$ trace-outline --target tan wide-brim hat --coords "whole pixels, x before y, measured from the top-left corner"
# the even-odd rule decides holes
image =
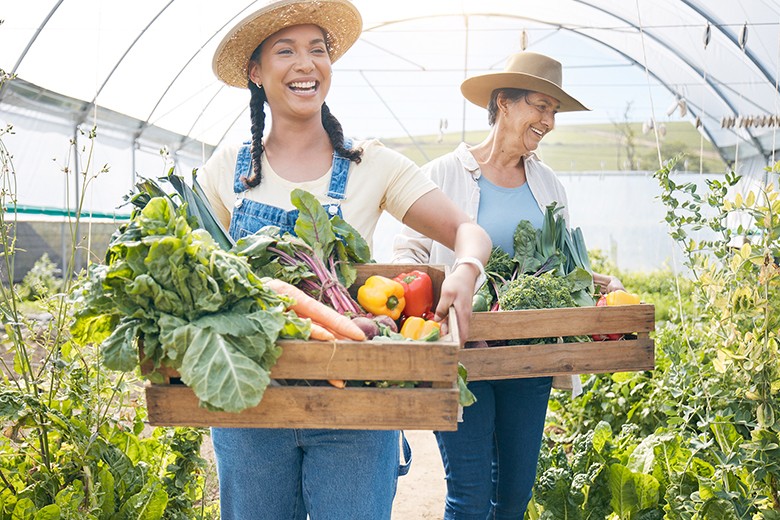
[[[560,104],[559,112],[590,110],[562,89],[562,66],[559,62],[545,55],[526,51],[515,54],[509,57],[503,72],[485,74],[467,78],[461,85],[461,91],[465,98],[479,106],[487,109],[493,90],[501,88],[515,88],[544,93],[558,100]]]
[[[323,29],[326,34],[328,48],[331,62],[335,62],[358,40],[362,30],[362,18],[355,6],[349,0],[282,0],[272,2],[237,23],[221,41],[213,57],[212,68],[217,77],[228,85],[244,88],[248,86],[248,64],[254,49],[267,38],[280,30],[294,25],[313,24]]]

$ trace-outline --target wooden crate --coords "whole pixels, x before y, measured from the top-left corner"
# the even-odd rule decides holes
[[[342,389],[329,386],[276,386],[267,388],[259,406],[237,413],[209,411],[200,407],[194,393],[183,384],[176,384],[176,372],[166,372],[166,384],[146,384],[146,394],[149,424],[157,426],[304,428],[374,429],[416,429],[455,430],[457,426],[458,399],[457,370],[459,346],[457,324],[454,319],[449,322],[450,332],[437,342],[317,341],[280,340],[283,352],[271,373],[272,378],[317,380],[338,379],[358,381],[425,381],[427,388],[395,388],[349,387]],[[352,287],[356,290],[372,273],[391,277],[411,269],[418,269],[428,273],[433,281],[436,300],[446,270],[443,266],[416,265],[367,264],[358,266],[358,280]]]
[[[468,348],[461,351],[460,361],[468,369],[468,380],[491,380],[558,375],[647,370],[654,369],[654,342],[648,335],[654,328],[654,306],[650,304],[620,306],[488,312],[474,313],[470,322],[469,341],[539,338],[618,333],[631,333],[625,340],[523,345],[479,348]]]

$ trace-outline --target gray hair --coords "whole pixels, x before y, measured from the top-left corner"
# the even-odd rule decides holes
[[[499,88],[494,90],[493,90],[487,107],[488,113],[488,122],[491,127],[495,124],[498,111],[498,97],[503,94],[504,99],[512,103],[516,102],[533,91],[523,89],[509,88]]]

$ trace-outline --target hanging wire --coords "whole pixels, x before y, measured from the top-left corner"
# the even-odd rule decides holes
[[[739,46],[742,51],[744,56],[746,53],[746,49],[748,34],[748,30],[747,23],[744,23],[740,32],[739,41]],[[740,143],[741,139],[737,139],[735,147],[734,169],[735,173],[739,171],[739,159]],[[741,105],[744,100],[744,96],[743,89],[739,89],[739,100]],[[749,133],[749,129],[746,127],[745,131]]]
[[[704,56],[702,60],[703,66],[703,83],[707,85],[708,67],[708,61],[706,58],[707,54],[706,51],[711,39],[711,25],[709,21],[706,24],[703,37],[703,42]],[[700,131],[699,167],[699,175],[703,175],[704,138],[704,135]],[[702,88],[701,93],[700,107],[705,107],[704,100],[705,94]],[[700,121],[699,116],[697,116],[697,122]]]
[[[659,168],[663,168],[663,163],[658,126],[656,122],[653,100],[647,56],[643,25],[641,19],[639,4],[639,0],[636,0],[637,20],[640,33],[640,38],[642,49],[645,74],[648,89],[648,93],[651,109],[651,121],[655,136]]]
[[[774,85],[776,94],[774,101],[774,114],[778,114],[778,95],[780,95],[780,77],[777,75],[780,74],[780,67],[776,66],[775,69],[775,81]],[[772,138],[771,161],[770,166],[774,166],[776,159],[777,125],[772,124]],[[769,181],[769,171],[765,170],[764,175],[764,186],[767,186]],[[778,46],[777,63],[780,63],[780,33],[778,33]]]

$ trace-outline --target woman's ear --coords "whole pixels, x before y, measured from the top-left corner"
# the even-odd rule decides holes
[[[262,83],[261,66],[256,62],[250,59],[248,70],[249,79],[259,87]]]
[[[498,92],[496,99],[496,106],[498,110],[502,115],[506,116],[508,108],[509,103],[506,96],[503,92]]]

